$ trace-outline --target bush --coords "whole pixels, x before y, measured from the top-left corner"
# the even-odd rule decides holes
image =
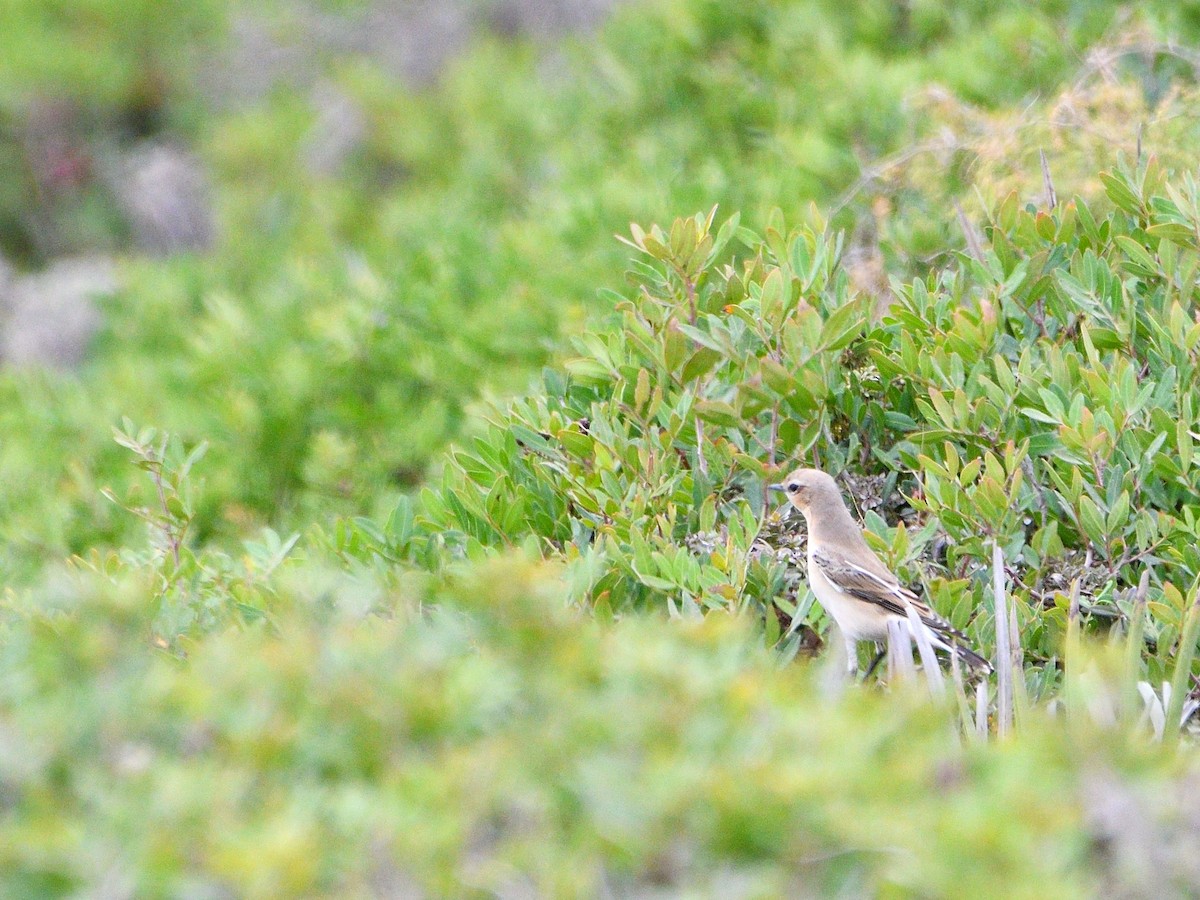
[[[865,516],[869,540],[904,577],[924,584],[940,612],[986,647],[993,640],[986,610],[992,542],[1010,564],[1033,692],[1046,695],[1054,686],[1072,588],[1095,629],[1129,621],[1141,572],[1150,572],[1146,654],[1150,682],[1168,679],[1185,615],[1195,604],[1200,574],[1193,444],[1199,431],[1194,353],[1200,328],[1185,311],[1200,268],[1197,194],[1190,178],[1175,186],[1152,164],[1100,175],[1114,210],[1099,216],[1079,197],[1052,209],[1020,208],[1012,196],[989,218],[983,251],[909,283],[892,282],[892,304],[875,316],[871,297],[852,294],[838,262],[840,239],[816,227],[754,235],[731,220],[714,233],[711,215],[676,221],[670,231],[634,229],[632,242],[648,259],[629,273],[634,286],[613,324],[582,334],[565,375],[547,371],[545,392],[492,411],[488,433],[451,455],[440,487],[424,491],[417,517],[430,540],[467,559],[530,540],[548,557],[594,559],[591,601],[604,611],[666,606],[675,612],[770,610],[786,576],[769,544],[789,555],[774,514],[764,508],[764,485],[793,464],[816,464],[841,475]],[[736,233],[746,255],[724,266],[716,261]],[[407,551],[383,532],[375,544],[395,557]],[[809,610],[812,602],[802,585],[794,608]],[[900,520],[889,528],[880,512]]]
[[[1175,52],[1122,55],[1117,84],[1080,83],[1063,95],[1101,126],[1149,116],[1143,152],[1110,169],[1111,151],[1037,125],[1011,145],[1004,103],[1056,86],[1113,15],[1097,4],[702,4],[625,9],[593,45],[568,52],[562,81],[531,50],[486,40],[429,91],[399,93],[366,62],[341,63],[331,77],[372,123],[339,172],[317,175],[296,165],[314,117],[307,98],[283,89],[262,110],[231,112],[197,130],[217,171],[228,238],[216,257],[131,264],[90,363],[77,375],[7,372],[0,377],[0,565],[6,586],[0,604],[0,889],[7,895],[721,894],[744,895],[903,893],[1196,894],[1194,749],[1170,747],[1195,710],[1198,591],[1194,291],[1200,266],[1200,204],[1193,178],[1163,174],[1195,135]],[[1012,691],[981,681],[933,702],[911,680],[847,687],[797,656],[817,648],[828,624],[797,571],[804,535],[765,502],[764,484],[798,460],[837,472],[878,552],[1018,679]],[[919,141],[959,116],[949,170],[905,158],[830,223],[808,202],[844,189],[867,158]],[[628,234],[636,257],[626,290],[616,293],[614,227],[716,202],[745,212],[719,225],[713,212]],[[932,77],[975,104],[904,105]],[[1147,7],[1178,33],[1195,34],[1196,16],[1174,4]],[[519,400],[477,401],[490,388],[504,395],[545,363],[540,384]],[[1063,140],[1048,162],[1060,199],[1043,187],[1036,149]],[[128,412],[173,433],[123,424],[111,442],[106,426]],[[1002,636],[1010,598],[1018,645]],[[574,350],[553,343],[568,322]]]
[[[124,414],[212,446],[197,526],[201,534],[231,544],[265,524],[285,532],[332,514],[379,514],[421,484],[447,441],[475,429],[468,408],[481,396],[521,391],[540,366],[557,359],[563,333],[576,333],[589,314],[608,311],[596,289],[616,287],[621,253],[608,237],[616,229],[719,203],[762,233],[776,204],[796,223],[813,199],[823,203],[848,188],[866,163],[937,133],[947,116],[911,102],[932,80],[987,108],[1055,88],[1113,23],[1113,10],[1086,4],[937,6],[710,2],[622,9],[596,39],[563,48],[560,54],[486,37],[426,90],[401,89],[368,59],[337,57],[320,83],[359,112],[363,137],[332,170],[309,167],[304,151],[323,122],[309,88],[278,89],[258,105],[205,113],[187,90],[188,65],[173,69],[164,96],[166,135],[191,135],[211,167],[224,236],[212,258],[130,265],[123,290],[106,307],[107,328],[79,379],[51,379],[40,406],[61,410],[54,428],[18,398],[0,478],[55,493],[52,518],[29,497],[10,500],[0,530],[12,544],[10,570],[25,576],[58,555],[130,539],[86,488],[99,483],[123,491],[126,469],[107,444],[107,429]],[[948,241],[942,194],[966,188],[912,175],[933,198],[928,205],[906,193],[903,213],[881,224],[882,248],[860,233],[851,243],[906,273]],[[75,79],[81,105],[120,109],[140,76],[137,48],[106,24],[95,63],[118,73],[106,80]],[[145,24],[161,53],[189,58],[221,32],[222,15]],[[1111,67],[1146,97],[1159,97],[1167,75],[1186,77],[1170,54],[1122,56]],[[1196,22],[1176,4],[1142,5],[1138,35],[1193,35]],[[848,226],[874,199],[864,192],[838,220]],[[6,373],[10,395],[26,396],[26,382]],[[120,7],[109,3],[97,17],[119,24]],[[70,42],[75,31],[60,22],[55,40]],[[1112,159],[1079,165],[1088,173]]]
[[[1011,892],[1193,892],[1199,882],[1186,826],[1196,814],[1192,758],[1146,740],[1147,726],[1171,742],[1188,715],[1200,616],[1196,595],[1190,355],[1200,329],[1183,311],[1200,260],[1196,192],[1150,166],[1102,175],[1112,210],[1098,215],[1079,197],[1050,211],[1003,203],[988,220],[981,254],[892,288],[896,299],[881,316],[838,264],[840,241],[820,224],[762,234],[706,214],[630,234],[640,256],[614,326],[584,332],[565,372],[545,372],[546,392],[493,411],[487,436],[448,459],[442,484],[399,504],[385,526],[364,518],[312,529],[305,543],[268,532],[236,558],[195,540],[192,471],[203,450],[127,424],[115,435],[148,479],[141,496],[111,495],[149,527],[146,549],[93,554],[0,605],[0,777],[11,814],[0,820],[0,879],[8,893],[58,895],[114,885],[138,895],[235,892],[251,896],[526,891],[553,894],[660,891],[753,894],[987,890],[1001,872]],[[880,688],[837,686],[817,665],[786,666],[801,642],[780,627],[795,616],[823,628],[806,588],[788,574],[797,549],[792,527],[763,506],[762,482],[799,455],[840,473],[866,517],[870,540],[900,573],[926,585],[933,605],[991,650],[996,599],[982,569],[994,544],[1008,561],[1022,649],[1015,738],[991,741],[1010,716],[981,682],[977,710],[931,699],[902,679]]]
[[[985,890],[1001,876],[1011,892],[1086,893],[1196,887],[1186,821],[1195,814],[1195,777],[1169,755],[1074,719],[1071,730],[1034,718],[1016,743],[958,745],[941,710],[908,693],[853,692],[831,703],[807,671],[781,668],[732,617],[717,613],[692,626],[635,616],[609,627],[563,609],[562,569],[511,556],[436,579],[405,575],[374,614],[362,615],[382,586],[306,571],[275,579],[274,619],[189,642],[186,662],[149,644],[145,586],[136,580],[80,578],[58,596],[4,614],[0,683],[0,773],[8,812],[0,821],[0,883],[9,894],[54,896],[114,887],[141,896],[200,894],[359,896],[404,892],[471,894],[521,889],[543,894],[689,892],[746,895],[896,890],[944,894]],[[1135,850],[1154,846],[1153,867]]]

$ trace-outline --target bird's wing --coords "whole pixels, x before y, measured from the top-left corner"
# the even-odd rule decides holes
[[[881,567],[881,571],[873,571],[849,559],[844,555],[835,551],[822,549],[813,551],[812,558],[822,575],[836,588],[846,594],[879,606],[888,612],[907,618],[907,608],[911,606],[925,624],[934,631],[963,640],[964,636],[938,615],[912,591],[900,584],[894,575]]]
[[[849,559],[843,554],[825,549],[813,549],[812,560],[822,574],[837,590],[902,617],[907,617],[907,608],[912,608],[924,624],[938,635],[965,658],[970,665],[986,673],[993,669],[988,661],[970,648],[966,637],[933,611],[929,606],[910,590],[901,585],[894,575],[880,564],[870,569]]]

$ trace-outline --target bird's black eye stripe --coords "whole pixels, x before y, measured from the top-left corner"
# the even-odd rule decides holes
[[[796,493],[799,489],[799,485],[793,482],[787,485],[787,491],[790,493]]]

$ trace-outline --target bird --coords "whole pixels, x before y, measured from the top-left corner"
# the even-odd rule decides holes
[[[911,608],[927,628],[932,646],[957,654],[975,668],[989,673],[992,668],[988,661],[967,645],[968,639],[937,614],[899,580],[868,546],[861,527],[849,512],[835,480],[824,471],[801,467],[770,489],[785,493],[788,501],[804,515],[808,530],[807,555],[807,578],[814,595],[838,626],[846,645],[850,677],[857,675],[857,643],[866,639],[880,644],[887,639],[889,621],[900,621],[911,634],[912,625],[907,612]],[[868,677],[883,656],[879,653],[864,677]]]

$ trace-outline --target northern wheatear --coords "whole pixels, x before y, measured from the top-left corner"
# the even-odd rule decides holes
[[[809,584],[817,599],[836,623],[845,640],[851,675],[857,672],[857,641],[868,640],[879,643],[887,640],[889,621],[897,620],[912,632],[907,609],[912,608],[929,631],[932,645],[959,655],[974,667],[991,671],[988,661],[966,646],[966,637],[938,615],[914,593],[902,585],[896,577],[879,559],[865,541],[861,527],[852,517],[833,478],[821,470],[801,468],[770,488],[785,492],[788,499],[804,516],[808,527],[807,570]]]

